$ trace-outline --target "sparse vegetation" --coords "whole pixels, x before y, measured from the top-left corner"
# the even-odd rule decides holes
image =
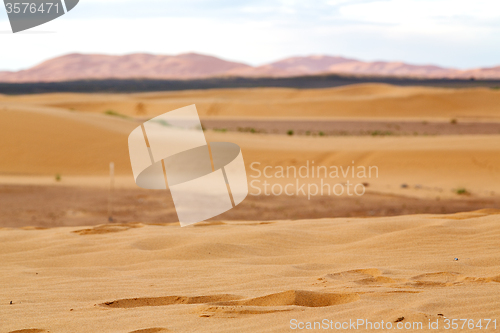
[[[374,130],[376,131],[371,131],[370,134],[372,136],[389,136],[395,134],[391,131],[386,131]]]
[[[500,90],[500,86],[494,86],[496,87],[492,87],[491,89],[496,90]]]
[[[26,94],[59,92],[102,93],[118,93],[151,92],[164,91],[168,86],[168,90],[174,91],[198,89],[243,88],[269,87],[306,88],[328,88],[351,84],[373,82],[373,79],[367,80],[368,78],[333,74],[284,78],[278,77],[246,78],[235,80],[231,77],[206,78],[197,80],[171,79],[128,79],[78,80],[70,82],[52,82],[0,83],[0,89],[3,94]],[[431,79],[423,81],[419,79],[383,77],[376,79],[377,82],[404,86],[409,85],[450,87],[466,87],[487,86],[493,83],[480,82],[476,84],[465,80],[458,80],[452,85],[439,79],[435,80]]]
[[[454,190],[455,193],[459,195],[469,195],[471,194],[467,189],[462,187],[463,188],[458,188]]]
[[[265,131],[261,131],[254,129],[256,128],[247,127],[241,128],[243,127],[238,127],[238,129],[236,129],[240,132],[258,133],[260,133],[264,132]]]
[[[61,174],[57,173],[55,176],[55,179],[57,182],[61,181],[62,177],[61,178]]]
[[[213,131],[218,132],[227,132],[227,129],[223,128],[214,128]]]
[[[325,136],[325,133],[321,131],[317,134],[319,134],[319,136]]]
[[[136,105],[135,110],[137,115],[146,115],[147,113],[146,108],[144,104],[145,103],[140,102]]]
[[[125,115],[119,113],[113,110],[107,110],[103,113],[107,115],[119,117],[124,119],[128,119],[129,117]]]
[[[294,131],[292,130],[288,130],[287,133],[287,135],[292,136],[294,135]]]
[[[457,124],[458,123],[456,119],[451,119],[450,122],[452,124]]]

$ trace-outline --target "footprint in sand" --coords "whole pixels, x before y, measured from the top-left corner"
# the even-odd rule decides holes
[[[380,270],[375,268],[370,268],[368,269],[362,269],[346,271],[327,275],[323,279],[327,281],[330,280],[348,282],[353,282],[359,284],[384,284],[389,283],[389,284],[401,282],[404,280],[402,279],[395,279],[385,276],[383,276]]]
[[[135,330],[128,333],[157,333],[172,332],[172,331],[165,328],[146,328],[148,329],[143,329]]]
[[[211,317],[215,316],[232,317],[239,315],[264,314],[280,312],[292,311],[300,309],[295,307],[325,307],[349,303],[359,300],[359,295],[353,293],[345,294],[323,293],[310,291],[296,290],[282,292],[259,297],[227,302],[219,302],[212,305],[203,305],[194,310],[202,317]]]
[[[234,305],[257,306],[289,306],[291,305],[307,307],[324,307],[348,303],[356,301],[359,299],[359,295],[354,293],[324,293],[311,291],[295,290],[291,290],[283,292],[277,293],[259,297],[223,303],[219,303],[222,305]]]
[[[143,298],[123,299],[107,302],[100,305],[113,308],[131,308],[149,306],[163,306],[181,304],[199,304],[220,302],[237,300],[242,298],[238,296],[226,294],[221,295],[188,297],[184,296],[171,296],[148,298]]]
[[[281,312],[286,312],[294,310],[292,309],[267,309],[260,307],[242,306],[202,305],[201,305],[193,310],[193,313],[197,314],[201,317],[229,317],[233,318],[240,315],[246,315],[265,314]]]
[[[395,278],[387,276],[384,276],[380,270],[376,268],[369,268],[365,269],[359,269],[346,271],[330,274],[328,274],[323,277],[318,279],[324,283],[330,282],[339,283],[354,283],[358,285],[368,285],[373,286],[389,284],[399,284],[407,282],[408,280],[404,278]]]
[[[125,231],[130,229],[143,227],[144,225],[140,223],[128,223],[124,224],[116,224],[100,225],[92,228],[73,231],[73,233],[76,233],[82,235],[88,235],[103,234],[119,232]]]
[[[325,278],[336,280],[352,281],[356,281],[368,278],[373,278],[381,276],[382,274],[380,270],[375,268],[369,268],[367,269],[360,269],[347,271],[331,274],[326,275]]]
[[[437,272],[435,273],[430,273],[418,275],[411,278],[414,282],[411,282],[412,285],[418,287],[442,287],[451,286],[457,283],[461,280],[462,276],[460,273],[452,272]]]
[[[453,272],[439,272],[435,273],[429,273],[416,276],[411,279],[415,281],[410,284],[419,287],[446,287],[455,285],[459,285],[465,283],[481,283],[500,282],[500,276],[488,277],[466,277],[459,273]]]
[[[311,291],[295,290],[291,290],[258,297],[244,299],[240,296],[228,295],[198,296],[194,297],[178,296],[170,296],[150,298],[144,298],[122,299],[104,303],[101,306],[112,308],[131,308],[149,306],[164,306],[180,304],[203,304],[203,306],[197,308],[195,312],[200,314],[201,317],[209,317],[215,314],[261,314],[294,310],[292,309],[264,309],[261,307],[281,307],[288,306],[311,307],[325,307],[349,303],[359,300],[359,295],[355,293],[324,293]]]
[[[478,210],[470,212],[462,212],[443,216],[433,217],[431,218],[438,219],[445,219],[458,220],[462,220],[476,218],[483,217],[491,215],[495,215],[500,214],[500,210],[496,209],[480,209],[482,210]]]

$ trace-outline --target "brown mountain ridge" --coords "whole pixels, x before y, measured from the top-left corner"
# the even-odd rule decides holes
[[[414,65],[401,62],[366,62],[337,56],[317,55],[294,57],[288,58],[257,67],[238,62],[227,61],[213,56],[191,53],[175,55],[157,55],[141,53],[117,56],[113,55],[91,54],[81,54],[75,53],[54,58],[43,62],[31,68],[15,72],[4,71],[0,73],[0,82],[20,83],[27,82],[51,82],[93,79],[135,79],[139,78],[156,79],[196,79],[226,76],[255,77],[290,77],[303,75],[336,74],[386,76],[397,76],[423,78],[500,79],[500,66],[489,68],[481,68],[466,70],[461,70],[430,65]]]

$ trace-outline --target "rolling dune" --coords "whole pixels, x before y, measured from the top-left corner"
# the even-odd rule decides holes
[[[0,124],[0,150],[2,154],[0,173],[10,175],[55,175],[55,173],[88,175],[97,174],[108,174],[109,161],[116,161],[118,173],[131,173],[131,169],[128,154],[127,140],[128,134],[136,125],[128,122],[99,115],[78,115],[67,112],[49,112],[53,110],[20,108],[0,109],[0,116],[2,120]]]
[[[305,90],[281,89],[248,89],[176,92],[123,95],[52,94],[21,96],[4,96],[0,98],[0,115],[3,120],[0,125],[0,146],[3,157],[0,161],[0,179],[9,184],[15,175],[23,184],[26,176],[49,177],[59,174],[72,184],[109,184],[105,179],[71,181],[71,177],[107,176],[110,161],[115,163],[120,185],[136,187],[132,181],[127,143],[127,133],[140,124],[139,120],[101,114],[108,107],[125,114],[133,114],[133,105],[144,99],[148,115],[162,113],[177,107],[195,102],[201,115],[244,117],[251,115],[266,117],[339,117],[343,115],[362,120],[366,117],[419,117],[423,119],[441,119],[453,116],[495,118],[500,112],[500,92],[486,89],[437,89],[414,87],[403,88],[384,85],[360,85],[331,89]],[[250,167],[252,163],[259,162],[261,166],[301,166],[314,161],[317,165],[349,167],[354,165],[377,166],[379,178],[359,180],[370,184],[370,191],[422,197],[456,197],[454,190],[464,187],[478,197],[496,197],[500,183],[500,135],[389,136],[385,137],[357,136],[338,136],[314,137],[206,131],[208,141],[226,141],[238,143],[242,148],[249,175],[257,174]],[[348,177],[341,177],[333,182],[344,182]],[[401,189],[400,184],[408,184],[410,189]],[[345,108],[335,107],[336,103],[346,104]],[[377,113],[377,105],[383,106],[382,112]],[[320,181],[308,178],[307,182]]]
[[[377,85],[361,85],[330,89],[305,90],[283,89],[250,89],[168,92],[142,94],[51,94],[20,96],[0,96],[0,269],[0,332],[117,332],[140,333],[171,332],[287,332],[296,324],[358,321],[410,325],[409,332],[427,330],[429,323],[439,322],[438,332],[444,332],[446,319],[496,320],[499,328],[500,247],[499,242],[500,133],[480,133],[481,122],[495,123],[500,117],[500,91],[485,89],[439,89]],[[237,143],[242,149],[249,181],[264,181],[283,186],[297,179],[276,176],[277,168],[324,166],[350,170],[339,177],[325,179],[331,185],[346,186],[346,182],[362,183],[367,192],[363,197],[334,196],[250,196],[240,205],[222,216],[184,228],[179,228],[170,193],[138,189],[133,181],[127,147],[127,135],[145,119],[195,102],[203,118],[232,119],[244,125],[246,119],[348,119],[366,123],[375,119],[441,122],[476,120],[477,132],[459,135],[293,135],[205,130],[208,142],[227,141]],[[108,164],[115,162],[117,190],[114,196],[114,223],[108,223]],[[376,177],[356,178],[349,172],[359,167],[376,167]],[[322,182],[318,175],[298,179],[311,189]],[[251,195],[265,188],[261,183],[250,188]]]
[[[378,177],[356,180],[359,182],[369,181],[371,189],[379,192],[438,197],[454,196],[452,189],[464,187],[480,196],[492,196],[500,184],[500,135],[416,137],[291,137],[279,135],[272,135],[237,133],[220,133],[208,131],[205,135],[209,141],[227,141],[239,144],[242,148],[249,176],[258,176],[264,167],[291,166],[298,168],[314,161],[316,166],[341,166],[345,168],[352,166],[378,167]],[[115,130],[106,129],[83,121],[39,113],[12,111],[0,111],[5,122],[0,123],[0,139],[3,158],[0,162],[0,172],[4,177],[49,176],[60,174],[63,178],[85,176],[107,176],[109,162],[113,161],[116,166],[116,174],[124,176],[119,182],[133,187],[128,151],[126,131],[137,127],[138,123],[100,116],[106,120],[111,120]],[[416,191],[400,189],[400,185],[405,183],[411,185],[419,185],[432,189]],[[101,183],[107,187],[107,178],[90,181],[94,185]],[[305,182],[320,182],[319,178],[307,178]],[[331,180],[337,182],[345,181],[349,176]],[[273,179],[275,183],[289,179]],[[79,184],[88,182],[80,177]],[[116,131],[122,127],[123,132]]]
[[[382,84],[360,84],[335,88],[319,89],[258,88],[250,89],[222,89],[130,94],[51,94],[20,96],[8,96],[0,99],[0,108],[10,103],[49,106],[86,112],[102,113],[111,110],[133,117],[151,117],[187,105],[196,104],[201,117],[244,118],[305,118],[382,119],[449,120],[453,118],[481,120],[500,120],[500,90],[484,88],[465,88],[461,89],[418,87],[401,87]],[[138,103],[143,103],[144,113],[137,113]]]

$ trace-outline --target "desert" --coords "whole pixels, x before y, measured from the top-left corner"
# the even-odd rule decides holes
[[[362,321],[359,331],[372,331],[365,323],[411,325],[405,331],[428,331],[437,321],[437,331],[450,331],[445,326],[453,319],[466,319],[494,331],[500,325],[498,293],[500,286],[500,90],[487,88],[459,88],[405,87],[382,84],[363,84],[325,89],[258,88],[195,90],[173,92],[96,94],[68,93],[20,95],[0,95],[0,240],[0,331],[5,332],[252,332],[322,331],[314,322],[331,324]],[[147,119],[190,104],[196,104],[208,142],[236,142],[241,148],[249,181],[257,180],[245,201],[233,209],[207,221],[180,228],[170,192],[139,189],[133,179],[127,145],[128,134]],[[300,181],[306,188],[317,189],[325,183],[344,189],[347,183],[364,187],[363,195],[274,195],[261,192],[264,180],[277,187]],[[337,177],[284,175],[276,178],[278,170],[313,166],[338,169]],[[351,171],[372,166],[378,171],[359,176]],[[114,186],[110,191],[109,162],[115,165]],[[112,200],[112,219],[109,223],[109,201]]]
[[[408,0],[271,0],[219,1],[97,0],[29,1],[4,0],[0,11],[0,333],[126,333],[447,332],[487,333],[500,331],[500,1]]]
[[[145,223],[118,224],[86,228],[70,227],[43,229],[1,229],[2,269],[2,310],[2,330],[9,332],[105,331],[110,332],[254,332],[281,332],[291,330],[291,321],[343,321],[362,319],[374,322],[419,322],[426,328],[429,322],[439,320],[443,332],[446,318],[473,319],[475,323],[498,317],[499,260],[498,249],[498,210],[485,210],[470,213],[353,219],[346,218],[266,222],[213,221],[182,229],[175,225],[152,225]]]

